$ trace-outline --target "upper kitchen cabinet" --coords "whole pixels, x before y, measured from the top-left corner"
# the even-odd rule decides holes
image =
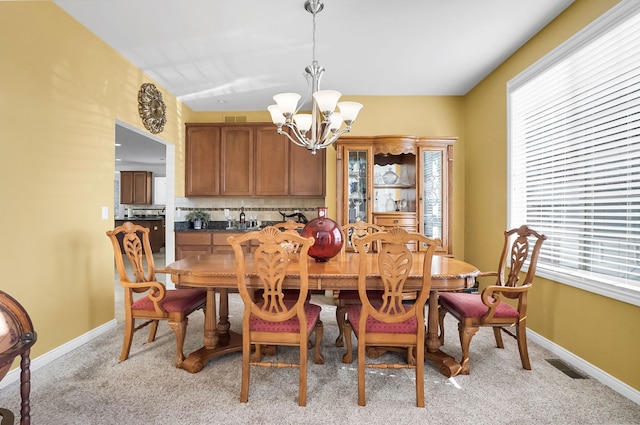
[[[153,180],[151,171],[120,171],[120,204],[143,204],[148,205],[152,203],[152,184]]]
[[[221,131],[220,127],[208,125],[192,124],[187,124],[186,131],[185,170],[185,192],[186,196],[215,196],[220,194]]]
[[[287,139],[287,143],[290,147],[289,164],[289,193],[291,196],[310,197],[324,197],[326,192],[325,188],[326,172],[326,149],[318,150],[314,156],[309,149],[295,145]]]
[[[256,142],[255,171],[255,195],[260,196],[277,196],[289,194],[289,178],[287,170],[290,168],[289,153],[291,143],[287,142],[286,136],[277,133],[273,125],[256,128]]]
[[[323,197],[325,193],[325,151],[313,155],[306,149],[294,145],[286,136],[278,134],[274,125],[263,123],[221,123],[219,124],[187,124],[186,139],[186,164],[185,168],[186,196],[228,196],[259,197],[274,196]]]
[[[442,254],[451,254],[452,231],[451,227],[452,207],[452,174],[453,144],[457,138],[449,137],[438,138],[407,136],[376,136],[372,137],[342,137],[336,142],[337,158],[338,223],[345,224],[361,220],[388,228],[400,227],[410,231],[417,231],[431,238],[439,238],[443,241],[438,251]]]
[[[240,126],[225,126],[221,128],[221,181],[220,194],[224,196],[251,196],[254,192],[254,162],[255,140],[255,131],[253,127],[244,125]]]

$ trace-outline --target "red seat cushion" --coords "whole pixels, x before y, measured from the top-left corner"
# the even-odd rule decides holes
[[[399,323],[386,323],[382,322],[370,316],[366,320],[366,332],[383,333],[416,333],[417,329],[417,318],[414,316],[407,320]],[[358,331],[357,327],[360,320],[362,305],[349,305],[346,309],[348,319],[352,324],[354,330],[357,336]]]
[[[299,332],[299,322],[297,316],[282,322],[272,322],[261,319],[254,315],[251,315],[250,320],[250,329],[253,331],[278,332]],[[320,316],[321,311],[321,307],[317,305],[305,302],[304,307],[307,323],[307,332],[310,332]]]
[[[357,290],[340,290],[338,297],[338,299],[353,300],[359,300],[359,294]],[[371,290],[367,292],[369,299],[381,299],[383,295],[384,291],[380,290]]]
[[[481,296],[477,294],[461,293],[455,293],[450,292],[446,293],[440,293],[439,298],[440,304],[449,310],[457,313],[461,316],[467,318],[480,318],[488,312],[489,308],[481,301]],[[496,309],[494,316],[496,318],[518,318],[519,315],[517,310],[507,303],[501,302]]]
[[[168,312],[182,312],[190,310],[206,299],[206,290],[200,289],[178,289],[174,290],[167,290],[164,300],[159,304]],[[132,308],[134,310],[154,311],[154,303],[147,297],[143,297],[133,303]]]

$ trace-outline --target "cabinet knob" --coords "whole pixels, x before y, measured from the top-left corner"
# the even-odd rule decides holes
[[[394,222],[394,224],[398,224],[399,220],[395,219]]]

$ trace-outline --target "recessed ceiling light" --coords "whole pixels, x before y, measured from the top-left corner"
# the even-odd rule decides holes
[[[122,159],[118,158],[116,158],[115,161],[122,161]]]
[[[220,99],[216,102],[223,104],[229,103],[228,102],[228,101],[223,99]]]
[[[120,147],[122,145],[119,143],[115,143],[116,148],[117,147]]]

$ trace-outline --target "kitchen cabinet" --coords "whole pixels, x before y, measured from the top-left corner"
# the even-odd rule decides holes
[[[228,244],[227,239],[230,235],[238,235],[238,233],[202,231],[189,231],[185,232],[175,232],[176,256],[176,260],[194,256],[214,253],[229,252],[233,252],[232,247]],[[251,251],[251,247],[250,240],[243,245],[247,253]]]
[[[152,176],[152,172],[146,171],[120,171],[120,204],[143,204],[148,205],[152,203],[152,184],[153,180]]]
[[[224,196],[250,196],[254,194],[254,166],[255,134],[253,126],[225,126],[221,128],[221,183],[220,194]]]
[[[266,123],[224,123],[218,124],[188,123],[186,134],[185,189],[186,196],[224,196],[265,197],[270,196],[323,197],[325,193],[326,154],[324,150],[315,155],[306,149],[294,145],[286,136],[278,134],[274,126]]]
[[[220,194],[220,171],[221,131],[220,127],[207,125],[187,125],[186,130],[185,171],[185,196],[215,196]]]
[[[345,224],[361,220],[389,228],[400,227],[410,231],[418,231],[429,237],[442,239],[442,244],[437,251],[441,254],[452,254],[452,230],[451,225],[452,203],[452,170],[454,137],[377,136],[369,137],[342,137],[336,142],[337,156],[337,171],[338,223]]]
[[[310,197],[324,197],[326,192],[325,188],[326,174],[326,150],[322,149],[314,155],[307,149],[294,144],[287,139],[287,143],[290,147],[289,164],[289,195],[293,196]]]
[[[255,194],[258,196],[276,196],[287,195],[289,192],[289,178],[287,170],[290,166],[289,151],[292,144],[286,140],[286,136],[279,134],[274,130],[274,126],[256,127],[256,141],[255,174],[256,179]]]

